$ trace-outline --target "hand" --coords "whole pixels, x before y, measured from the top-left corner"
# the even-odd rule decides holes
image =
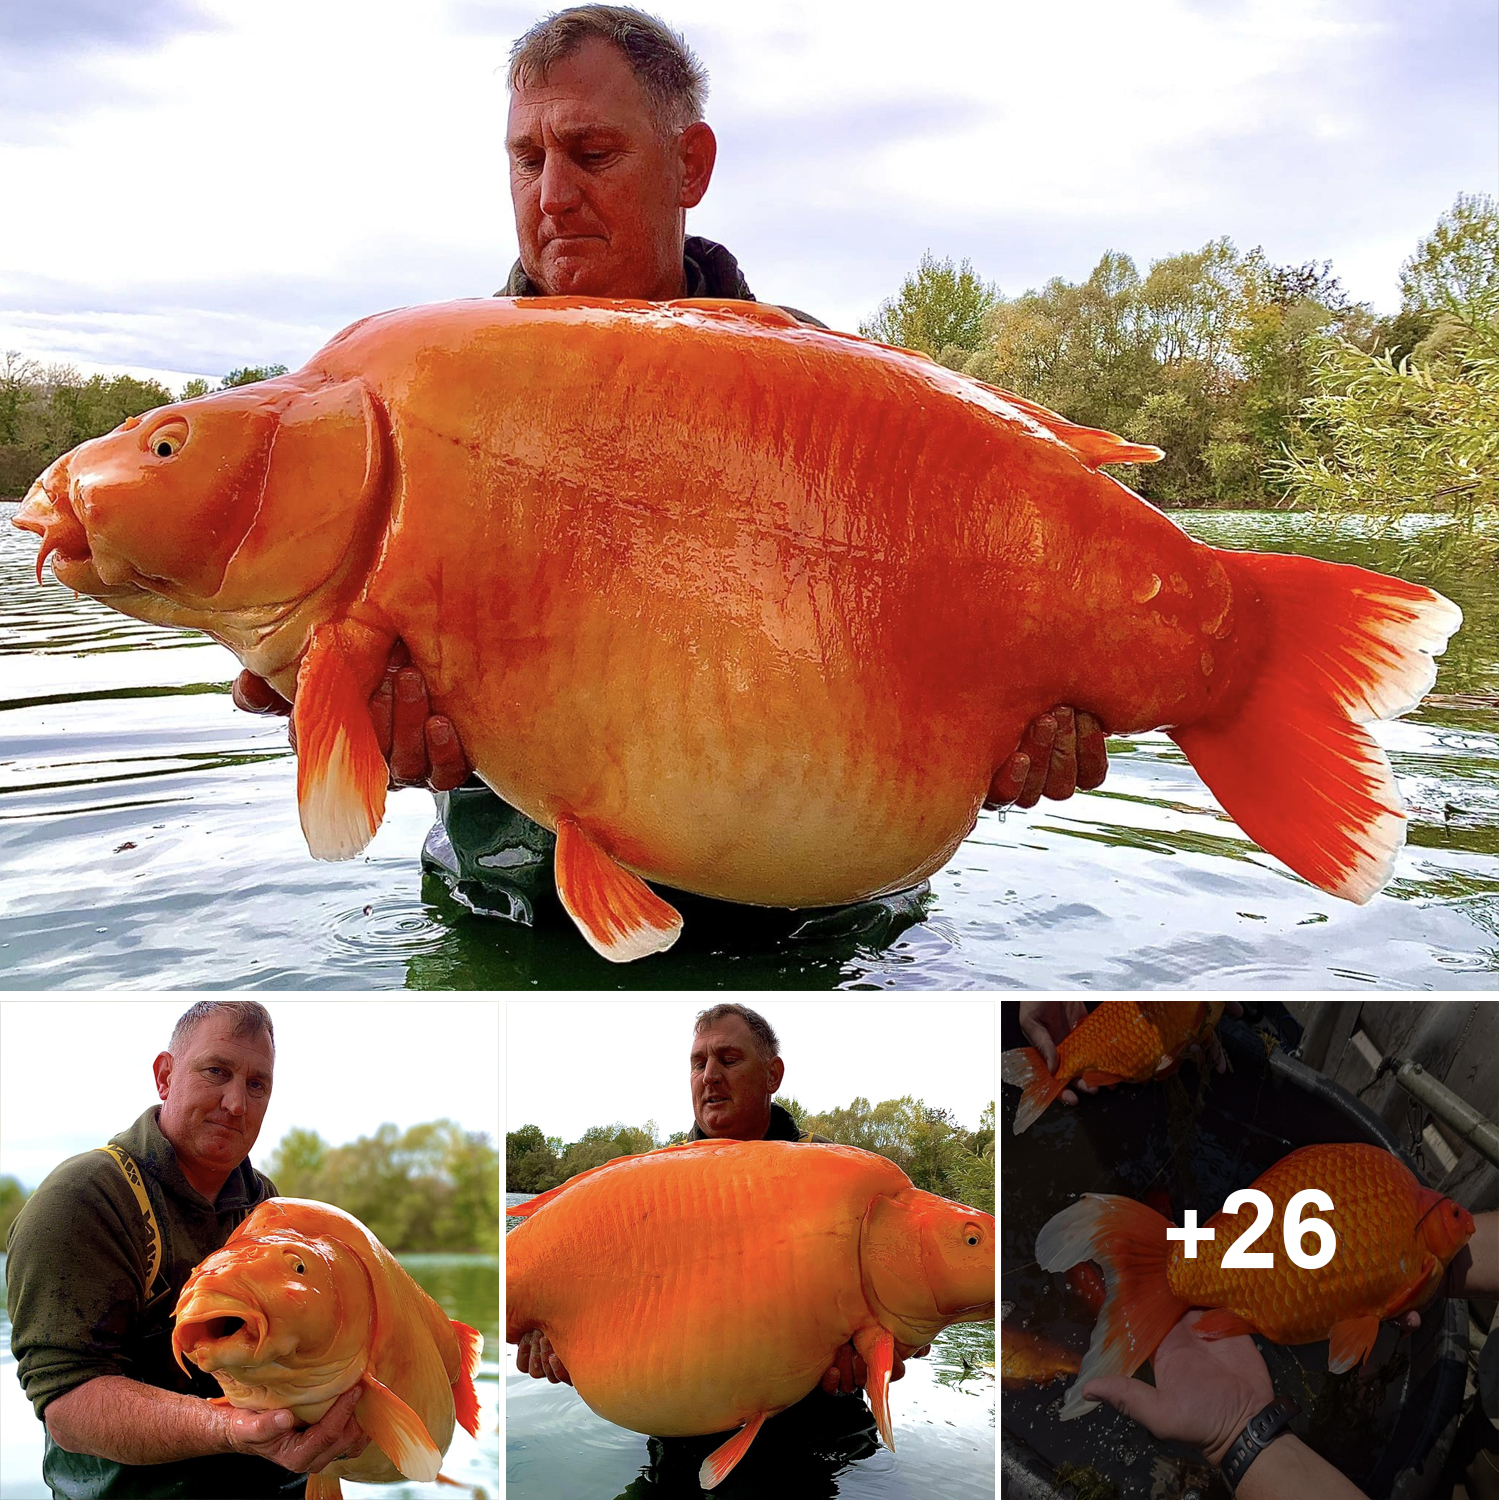
[[[1033,807],[1043,795],[1053,800],[1065,800],[1077,789],[1090,790],[1102,784],[1107,774],[1107,757],[1103,727],[1092,714],[1061,706],[1040,716],[1028,726],[1017,749],[994,774],[983,805],[988,809],[1015,805],[1023,809]]]
[[[1020,1028],[1033,1046],[1040,1052],[1049,1073],[1056,1073],[1058,1057],[1054,1043],[1060,1042],[1086,1018],[1087,1005],[1081,1001],[1034,1001],[1019,1003]],[[1065,1105],[1077,1105],[1078,1095],[1070,1088],[1064,1090],[1059,1097]],[[1075,1085],[1080,1091],[1091,1094],[1098,1090],[1079,1081]]]
[[[865,1361],[850,1340],[835,1352],[834,1362],[824,1374],[820,1382],[822,1389],[829,1394],[848,1394],[866,1387],[868,1379],[868,1369]],[[904,1378],[905,1358],[921,1358],[930,1353],[931,1344],[916,1348],[897,1343],[893,1355],[891,1382]]]
[[[1155,1386],[1124,1376],[1098,1377],[1088,1383],[1082,1393],[1086,1398],[1101,1400],[1141,1424],[1160,1439],[1184,1441],[1200,1449],[1209,1463],[1217,1468],[1247,1423],[1276,1397],[1266,1365],[1252,1339],[1246,1334],[1212,1341],[1199,1338],[1191,1331],[1203,1312],[1187,1312],[1165,1338],[1151,1359]]]
[[[363,1392],[358,1384],[340,1396],[317,1424],[295,1431],[297,1420],[290,1410],[258,1411],[229,1411],[229,1443],[232,1451],[259,1456],[295,1473],[315,1473],[339,1459],[356,1457],[370,1442],[352,1415]]]
[[[390,789],[422,784],[432,791],[449,791],[461,784],[471,773],[456,731],[449,718],[430,714],[425,682],[419,669],[410,665],[410,655],[403,641],[394,642],[381,680],[370,700],[370,710],[381,751],[390,768]],[[254,714],[289,716],[293,706],[265,681],[247,670],[240,673],[232,687],[232,700],[238,708]],[[296,749],[295,723],[289,725],[289,740]]]
[[[573,1384],[571,1377],[545,1335],[540,1330],[533,1330],[522,1335],[518,1343],[517,1366],[518,1372],[538,1379],[545,1378],[551,1383]]]

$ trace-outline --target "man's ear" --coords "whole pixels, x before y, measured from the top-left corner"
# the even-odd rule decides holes
[[[679,206],[685,209],[696,207],[707,191],[716,159],[717,143],[712,129],[702,121],[689,125],[679,138],[678,147],[683,174]]]
[[[153,1074],[159,1098],[164,1101],[167,1097],[173,1062],[173,1057],[169,1052],[163,1051],[157,1055],[153,1062]]]
[[[356,378],[293,393],[277,414],[258,509],[248,533],[229,565],[214,603],[221,608],[285,601],[323,583],[334,571],[360,534],[371,502],[381,492],[386,471],[384,416],[363,380]]]
[[[771,1091],[773,1095],[779,1090],[784,1074],[784,1060],[778,1056],[772,1060],[769,1070],[769,1076],[771,1084]]]

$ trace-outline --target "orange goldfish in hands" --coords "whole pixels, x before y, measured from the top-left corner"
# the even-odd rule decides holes
[[[435,1479],[456,1422],[477,1435],[479,1413],[474,1381],[482,1345],[479,1332],[446,1316],[361,1222],[331,1205],[280,1197],[258,1205],[221,1248],[197,1266],[177,1302],[172,1344],[179,1366],[190,1360],[218,1380],[226,1395],[215,1399],[244,1410],[291,1409],[304,1423],[316,1422],[347,1389],[364,1387],[354,1417],[372,1441],[357,1457],[338,1461],[308,1476],[306,1500],[339,1500],[342,1476],[366,1484]]]

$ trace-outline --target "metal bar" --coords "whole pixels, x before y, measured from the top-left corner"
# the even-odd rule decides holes
[[[1494,1164],[1500,1165],[1500,1134],[1495,1123],[1489,1120],[1426,1071],[1420,1063],[1405,1059],[1398,1065],[1395,1076],[1398,1083],[1425,1106],[1432,1114]]]

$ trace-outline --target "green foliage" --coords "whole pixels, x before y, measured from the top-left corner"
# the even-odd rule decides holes
[[[232,370],[222,379],[221,388],[226,389],[245,385],[287,374],[287,367],[283,364],[272,364],[258,367],[243,367]]]
[[[955,268],[951,258],[939,261],[926,252],[915,275],[907,277],[898,295],[883,302],[872,319],[860,325],[860,333],[867,338],[918,350],[955,367],[981,344],[985,316],[996,301],[995,288],[976,277],[967,259]]]
[[[11,1226],[25,1202],[30,1195],[14,1176],[0,1176],[0,1249],[4,1248]]]
[[[185,400],[193,399],[209,393],[214,388],[209,381],[201,377],[192,377],[184,385],[180,399]]]
[[[1496,234],[1497,212],[1495,200],[1487,195],[1459,194],[1452,208],[1441,217],[1435,229],[1402,265],[1400,276],[1403,310],[1445,311],[1462,317],[1463,309],[1476,307],[1486,291],[1496,286],[1500,245]]]
[[[415,1125],[403,1133],[391,1124],[382,1125],[374,1134],[340,1146],[328,1146],[315,1132],[294,1128],[285,1134],[264,1168],[282,1195],[330,1202],[359,1218],[392,1251],[496,1251],[498,1244],[498,1157],[487,1134],[465,1131],[450,1120]]]
[[[994,1103],[989,1104],[975,1132],[964,1131],[946,1110],[933,1109],[909,1097],[873,1105],[858,1097],[849,1106],[817,1114],[806,1110],[794,1098],[782,1097],[777,1100],[802,1127],[839,1144],[852,1145],[884,1155],[903,1168],[916,1186],[994,1213],[995,1132]],[[537,1125],[527,1125],[506,1136],[506,1191],[541,1193],[572,1176],[620,1156],[651,1150],[660,1145],[654,1121],[644,1127],[635,1128],[614,1124],[587,1129],[580,1140],[564,1148],[560,1141],[546,1139]],[[688,1139],[689,1131],[669,1137],[668,1145]]]

